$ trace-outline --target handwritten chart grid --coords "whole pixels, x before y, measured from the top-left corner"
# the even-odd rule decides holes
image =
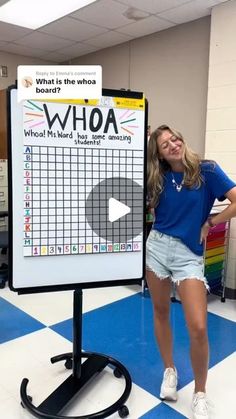
[[[123,242],[113,243],[114,232],[112,228],[106,232],[107,241],[95,233],[87,222],[85,211],[85,203],[92,189],[104,179],[123,177],[142,183],[143,171],[143,154],[142,150],[113,149],[40,146],[24,145],[24,225],[23,240],[24,256],[51,256],[69,254],[83,254],[140,251],[142,244],[141,235],[137,236],[133,239]],[[93,212],[94,222],[102,229],[105,224],[104,214],[105,210],[102,206],[100,197],[95,195],[93,199]],[[125,225],[120,222],[120,228],[124,229]],[[132,197],[132,188],[127,193]]]

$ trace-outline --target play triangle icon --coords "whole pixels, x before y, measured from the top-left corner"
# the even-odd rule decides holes
[[[110,198],[109,201],[109,221],[112,222],[113,222],[130,213],[131,209],[126,205],[122,203],[114,198]]]

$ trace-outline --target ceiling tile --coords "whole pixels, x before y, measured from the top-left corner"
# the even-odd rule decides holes
[[[0,6],[4,5],[8,0],[0,0]]]
[[[129,41],[132,38],[128,36],[114,31],[109,31],[109,32],[98,36],[95,38],[88,40],[87,43],[97,47],[104,48],[122,43]]]
[[[159,31],[166,29],[175,25],[175,24],[166,20],[161,19],[155,16],[150,16],[152,17],[147,18],[118,29],[119,32],[122,33],[129,35],[133,37],[139,37],[143,36]]]
[[[172,26],[194,20],[210,14],[213,7],[228,0],[97,0],[97,1],[50,24],[43,27],[36,31],[3,22],[0,22],[0,50],[16,54],[42,58],[54,62],[61,62],[111,46],[115,45],[168,28]],[[138,14],[136,19],[127,17],[130,9],[149,16],[138,20]],[[0,0],[0,5],[7,1]]]
[[[17,43],[20,44],[30,47],[35,48],[40,48],[47,51],[51,51],[70,46],[75,42],[71,41],[46,34],[36,31],[33,32],[33,33],[18,40]]]
[[[14,25],[6,23],[0,21],[0,41],[13,41],[28,34],[34,32],[30,29],[24,28]]]
[[[65,48],[57,50],[56,52],[65,56],[69,59],[74,58],[79,56],[88,54],[97,50],[97,47],[89,45],[82,43],[77,43],[75,44],[74,44],[70,47]]]
[[[158,14],[158,16],[172,21],[176,23],[177,24],[179,24],[194,20],[211,14],[211,6],[212,0],[195,0],[197,1],[192,1],[188,3],[171,10]]]
[[[4,46],[2,46],[0,45],[1,50],[7,52],[24,56],[39,57],[43,54],[45,53],[45,51],[41,49],[32,48],[21,45],[14,43],[8,43]]]
[[[51,61],[57,63],[63,62],[70,58],[70,54],[69,56],[67,56],[63,54],[59,53],[56,51],[57,52],[52,52],[48,53],[48,52],[45,53],[40,55],[40,58],[46,60]]]
[[[57,36],[68,39],[76,41],[82,41],[103,33],[109,30],[108,29],[86,23],[70,17],[65,17],[44,27],[40,28],[40,32],[42,32]]]
[[[206,3],[209,3],[209,6],[207,7],[212,7],[219,4],[224,3],[229,0],[206,0]]]
[[[3,47],[7,45],[9,43],[2,41],[0,41],[0,50],[2,46]]]
[[[101,0],[98,2],[96,2],[70,15],[83,21],[104,27],[109,29],[113,29],[130,23],[130,20],[122,14],[127,10],[127,6],[116,2],[112,0]]]
[[[137,8],[148,12],[154,14],[170,9],[189,2],[190,0],[144,0],[146,1],[140,0],[116,0],[123,4],[125,4],[131,7]]]

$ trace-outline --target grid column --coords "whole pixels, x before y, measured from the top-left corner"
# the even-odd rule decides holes
[[[71,152],[71,158],[70,156],[71,164],[71,254],[79,254],[79,246],[78,242],[79,238],[79,209],[78,211],[79,203],[79,195],[78,191],[79,185],[78,187],[79,182],[78,159],[78,150],[72,147]]]
[[[71,177],[70,168],[71,170],[70,163],[70,149],[68,148],[63,148],[63,193],[64,215],[64,254],[70,254],[71,252]]]
[[[86,227],[85,206],[86,194],[85,185],[86,181],[85,174],[85,149],[80,148],[82,149],[78,149],[78,159],[77,163],[78,171],[78,217],[79,239],[78,237],[79,245],[79,253],[81,253],[82,254],[86,252],[86,247],[85,249],[86,241]]]
[[[24,150],[24,256],[32,256],[32,147],[26,146]]]
[[[33,256],[39,256],[41,253],[41,243],[40,238],[41,240],[40,228],[41,222],[40,218],[41,210],[40,199],[41,201],[40,192],[40,147],[34,146],[32,148],[32,246]]]

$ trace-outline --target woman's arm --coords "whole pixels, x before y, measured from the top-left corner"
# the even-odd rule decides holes
[[[236,186],[235,186],[226,193],[225,196],[230,202],[230,203],[223,211],[218,214],[211,217],[210,220],[210,224],[208,220],[203,224],[201,231],[200,244],[207,237],[209,230],[209,228],[214,226],[220,223],[225,222],[232,218],[236,216]]]
[[[216,215],[211,218],[211,222],[212,226],[214,226],[218,224],[226,221],[236,216],[236,186],[235,186],[225,194],[225,196],[230,202],[230,203],[223,211]]]

